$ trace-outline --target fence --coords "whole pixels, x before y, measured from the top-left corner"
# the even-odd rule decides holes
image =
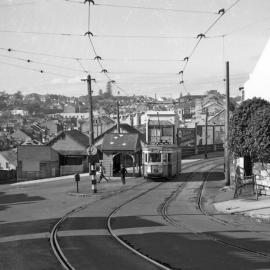
[[[182,147],[182,156],[183,158],[194,155],[199,154],[204,154],[206,149],[207,152],[224,151],[223,141],[224,143],[224,126],[207,126],[207,147],[206,144],[206,130],[205,126],[198,125],[194,128],[181,128],[178,130],[179,138],[178,144]]]
[[[11,171],[4,170],[0,170],[0,183],[4,183],[12,181],[15,181],[16,179],[16,170],[9,170]]]

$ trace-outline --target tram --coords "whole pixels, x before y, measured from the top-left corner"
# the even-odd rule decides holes
[[[181,151],[179,147],[174,145],[148,145],[142,149],[143,155],[143,172],[144,178],[165,178],[167,179],[175,176],[180,173],[181,169]]]

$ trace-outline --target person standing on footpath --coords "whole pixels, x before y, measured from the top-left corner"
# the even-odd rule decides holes
[[[125,177],[127,173],[127,171],[125,167],[123,166],[125,165],[121,165],[120,174],[121,172],[121,178],[122,184],[125,184]]]
[[[101,162],[100,164],[100,170],[99,168],[100,173],[100,177],[98,182],[100,183],[102,179],[105,179],[107,182],[108,184],[109,181],[107,177],[105,175],[106,171],[105,173],[105,168]]]

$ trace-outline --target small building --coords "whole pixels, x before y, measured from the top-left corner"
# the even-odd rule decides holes
[[[77,130],[72,130],[68,131],[63,131],[59,133],[56,137],[49,141],[46,145],[49,146],[57,152],[59,153],[59,157],[60,175],[70,175],[70,174],[86,172],[88,171],[87,153],[87,149],[89,145],[89,137]]]
[[[107,173],[111,175],[115,175],[119,173],[121,164],[123,164],[132,175],[135,176],[135,174],[140,175],[141,173],[141,162],[142,150],[139,139],[139,135],[134,133],[133,134],[123,133],[118,134],[105,134],[102,145],[101,149],[103,153],[103,164]]]
[[[17,149],[17,157],[18,161],[17,172],[17,180],[20,181],[32,180],[36,179],[54,177],[59,176],[59,154],[53,149],[49,146],[43,145],[20,145]]]
[[[12,170],[16,170],[17,164],[17,154],[15,150],[10,150],[8,151],[4,151],[0,152],[0,170],[4,170],[8,171]]]

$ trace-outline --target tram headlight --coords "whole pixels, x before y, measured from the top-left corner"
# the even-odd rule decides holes
[[[147,173],[151,173],[151,166],[148,166],[147,169]]]

